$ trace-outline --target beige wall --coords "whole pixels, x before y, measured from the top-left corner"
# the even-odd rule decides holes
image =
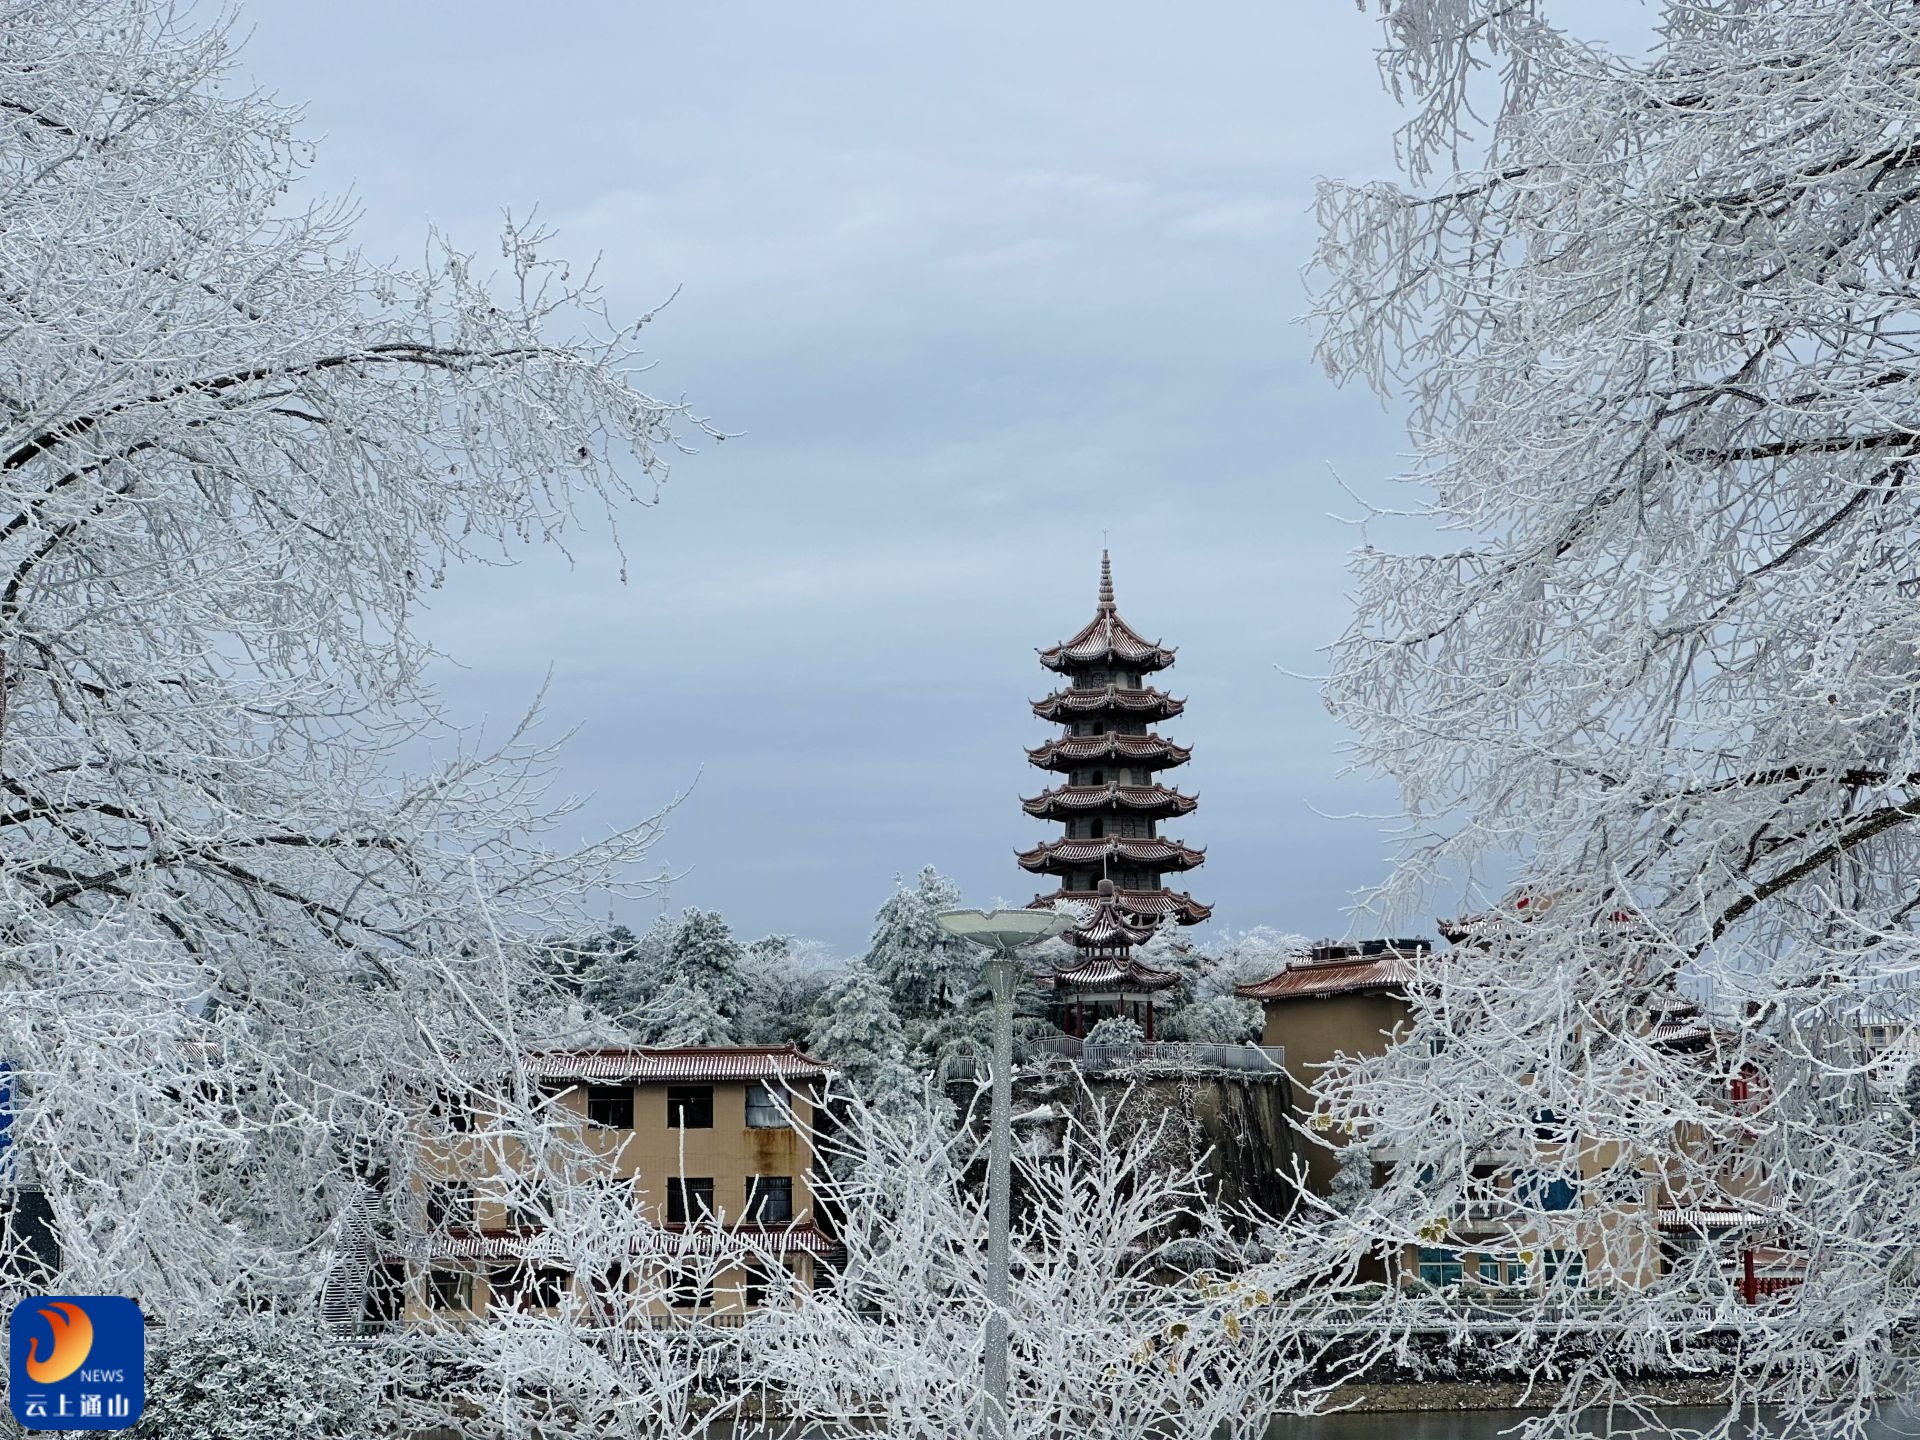
[[[569,1158],[577,1164],[585,1151],[587,1174],[630,1181],[635,1218],[654,1225],[666,1225],[669,1178],[713,1179],[713,1204],[727,1227],[743,1220],[750,1181],[756,1177],[785,1177],[792,1181],[794,1223],[814,1221],[811,1179],[814,1156],[806,1132],[816,1119],[808,1088],[787,1096],[797,1124],[778,1127],[749,1127],[746,1113],[748,1081],[687,1081],[682,1083],[712,1090],[712,1128],[669,1127],[667,1083],[635,1085],[633,1129],[608,1129],[587,1123],[588,1088],[580,1084],[552,1095],[552,1113],[566,1138],[577,1143]],[[526,1152],[520,1143],[487,1137],[482,1126],[475,1134],[423,1138],[423,1160],[416,1190],[438,1180],[463,1181],[473,1186],[475,1229],[483,1234],[507,1231],[509,1206],[497,1196],[501,1173],[524,1173]],[[745,1276],[730,1266],[712,1275],[713,1311],[741,1311]],[[458,1316],[427,1308],[425,1272],[408,1277],[405,1320],[458,1321]],[[489,1299],[488,1274],[508,1261],[440,1261],[441,1267],[464,1268],[474,1273],[474,1314],[485,1313]],[[812,1257],[803,1254],[786,1257],[787,1268],[805,1284],[812,1282]]]
[[[1389,1037],[1408,1021],[1409,1007],[1404,1000],[1390,994],[1377,992],[1319,997],[1307,997],[1265,1002],[1264,1045],[1285,1047],[1285,1065],[1293,1084],[1294,1112],[1304,1120],[1314,1107],[1313,1085],[1325,1064],[1339,1054],[1353,1056],[1379,1054],[1390,1044]],[[1328,1195],[1337,1165],[1337,1155],[1318,1145],[1302,1143],[1301,1155],[1307,1165],[1309,1187],[1317,1194]]]

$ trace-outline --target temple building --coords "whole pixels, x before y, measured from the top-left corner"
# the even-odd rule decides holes
[[[1185,764],[1191,751],[1159,735],[1151,725],[1183,713],[1184,703],[1147,684],[1148,677],[1175,664],[1175,650],[1141,636],[1116,611],[1109,555],[1103,550],[1097,613],[1068,640],[1039,652],[1040,664],[1064,677],[1065,686],[1032,705],[1036,716],[1061,725],[1063,733],[1027,753],[1033,766],[1060,774],[1062,782],[1022,802],[1030,817],[1063,823],[1064,834],[1017,855],[1028,872],[1056,877],[1057,889],[1034,897],[1035,908],[1066,900],[1086,906],[1083,922],[1067,937],[1086,957],[1052,975],[1054,1019],[1071,1034],[1080,1034],[1105,1015],[1127,1014],[1151,1037],[1154,995],[1178,983],[1178,975],[1142,964],[1131,952],[1168,918],[1186,926],[1208,919],[1211,908],[1166,884],[1163,877],[1202,865],[1205,853],[1159,833],[1160,822],[1189,814],[1197,799],[1160,783],[1159,772]]]

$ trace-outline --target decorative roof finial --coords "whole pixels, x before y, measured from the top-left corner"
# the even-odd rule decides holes
[[[1103,547],[1101,567],[1101,575],[1099,595],[1099,604],[1102,609],[1112,609],[1115,605],[1110,563],[1108,551]]]

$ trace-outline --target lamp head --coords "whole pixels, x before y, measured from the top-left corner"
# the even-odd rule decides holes
[[[936,918],[943,931],[1004,955],[1051,937],[1066,933],[1074,924],[1073,917],[1049,911],[1022,908],[988,911],[976,909],[941,911]]]

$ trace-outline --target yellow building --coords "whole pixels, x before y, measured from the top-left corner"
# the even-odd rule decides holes
[[[638,1308],[658,1323],[693,1317],[738,1321],[776,1284],[812,1288],[834,1247],[815,1210],[813,1133],[826,1067],[791,1047],[596,1048],[529,1055],[539,1139],[490,1132],[485,1089],[438,1106],[432,1131],[422,1136],[422,1162],[413,1193],[423,1239],[383,1268],[387,1300],[372,1307],[410,1325],[460,1324],[505,1311],[551,1311],[621,1292],[647,1295]]]
[[[1618,1146],[1560,1132],[1554,1116],[1542,1110],[1526,1153],[1488,1154],[1472,1174],[1485,1184],[1486,1196],[1446,1219],[1427,1244],[1404,1247],[1396,1267],[1400,1277],[1444,1289],[1464,1285],[1508,1291],[1541,1287],[1644,1286],[1708,1232],[1754,1229],[1765,1197],[1743,1175],[1735,1156],[1710,1195],[1684,1193],[1651,1170],[1624,1194],[1615,1174]],[[1445,963],[1423,939],[1321,945],[1269,979],[1237,987],[1236,993],[1264,1006],[1263,1044],[1284,1048],[1296,1119],[1311,1130],[1319,1077],[1334,1058],[1377,1055],[1413,1030],[1408,988],[1421,967]],[[1694,1006],[1677,998],[1650,1021],[1648,1038],[1662,1047],[1697,1053],[1703,1066],[1728,1069],[1718,1055],[1720,1037]],[[1368,1140],[1314,1132],[1323,1143],[1304,1147],[1307,1186],[1318,1196],[1329,1196],[1345,1144],[1367,1144],[1374,1177],[1398,1157]],[[1756,1264],[1783,1263],[1756,1242],[1741,1250],[1744,1274],[1738,1277],[1747,1299],[1778,1291],[1779,1279],[1756,1273]],[[1745,1103],[1749,1072],[1727,1075],[1729,1105]],[[1515,1230],[1520,1215],[1537,1213],[1532,1229]]]

